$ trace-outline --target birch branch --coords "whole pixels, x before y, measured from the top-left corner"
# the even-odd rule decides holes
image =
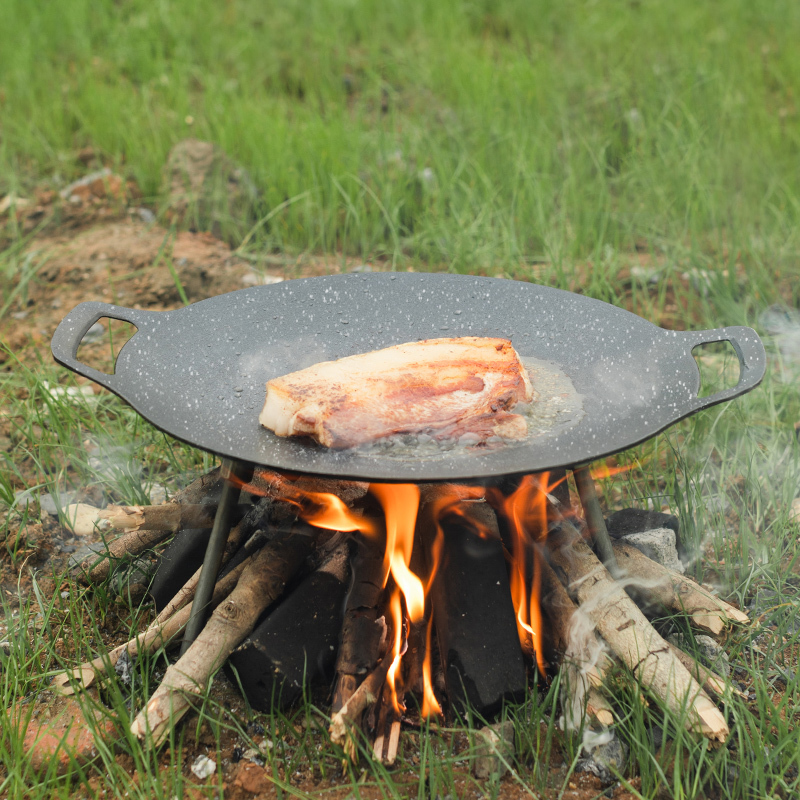
[[[286,584],[301,565],[313,546],[318,530],[299,522],[288,532],[278,535],[253,557],[229,597],[217,607],[203,630],[184,655],[174,664],[169,667],[159,688],[133,722],[130,730],[141,740],[151,735],[153,747],[162,744],[171,729],[189,709],[191,698],[203,693],[209,679],[223,664],[233,650],[253,629],[260,615],[282,594]]]
[[[608,572],[573,527],[565,525],[559,530],[551,533],[548,541],[553,561],[568,578],[570,594],[592,621],[607,644],[643,685],[664,701],[668,708],[679,717],[685,715],[687,726],[714,740],[724,742],[730,732],[724,717],[644,616],[640,610]]]
[[[691,579],[669,569],[650,559],[633,546],[616,541],[613,546],[619,567],[633,579],[632,589],[648,599],[659,603],[671,610],[688,614],[693,624],[716,635],[721,633],[727,622],[746,624],[750,621],[747,615],[709,592]],[[641,580],[641,586],[636,583]]]

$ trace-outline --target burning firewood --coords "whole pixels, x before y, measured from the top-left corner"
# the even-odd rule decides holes
[[[615,581],[574,528],[565,524],[549,534],[548,547],[553,562],[566,578],[568,590],[583,612],[588,615],[607,644],[644,686],[665,702],[676,715],[686,714],[687,725],[713,740],[725,741],[729,731],[724,718],[693,677],[647,620],[619,583]]]
[[[731,622],[745,624],[750,621],[746,614],[718,598],[690,579],[653,561],[631,545],[616,541],[613,546],[619,567],[625,574],[635,578],[633,592],[643,592],[645,599],[660,603],[671,610],[688,614],[691,622],[697,626],[716,635],[721,633],[726,623]]]
[[[100,583],[108,577],[114,562],[127,556],[137,555],[165,539],[175,531],[169,530],[153,530],[137,527],[111,542],[104,553],[87,558],[78,566],[78,573],[90,583]],[[219,468],[215,468],[176,494],[171,503],[163,505],[168,506],[191,505],[200,504],[204,498],[213,497],[220,489],[223,483]]]
[[[332,711],[334,715],[343,709],[357,689],[360,681],[375,668],[378,658],[381,639],[385,631],[385,624],[379,624],[380,604],[384,593],[383,580],[383,552],[374,541],[360,537],[351,560],[353,583],[347,598],[345,615],[336,667],[337,677],[333,696]]]
[[[382,698],[380,703],[375,737],[373,743],[373,758],[377,761],[388,766],[394,765],[397,755],[401,730],[401,722],[397,715],[394,705],[391,687],[387,683],[384,687]]]
[[[361,717],[366,708],[376,702],[386,679],[387,673],[392,660],[387,653],[380,663],[367,677],[344,704],[340,710],[332,714],[329,730],[331,741],[344,749],[346,757],[355,761],[356,749],[356,731]]]
[[[183,529],[203,529],[212,527],[217,506],[213,504],[191,504],[165,503],[160,505],[150,506],[126,506],[110,505],[102,509],[84,504],[68,505],[65,510],[66,523],[73,533],[83,536],[90,535],[95,531],[106,532],[114,530],[127,533],[145,530],[152,532],[154,538],[162,532],[165,536]],[[240,506],[234,514],[241,518],[248,506]]]
[[[469,706],[484,715],[493,715],[506,699],[524,697],[527,682],[506,565],[494,512],[487,503],[464,502],[440,521],[444,537],[442,560],[433,587],[434,616],[450,702],[463,712]]]
[[[367,494],[369,484],[365,482],[326,478],[317,476],[291,475],[260,468],[254,472],[250,481],[242,486],[244,490],[262,496],[299,505],[306,505],[313,502],[318,495],[333,495],[347,506],[351,506]]]
[[[190,698],[203,692],[208,680],[224,663],[233,650],[252,630],[260,614],[282,594],[286,584],[295,573],[311,550],[319,530],[298,522],[292,529],[278,534],[250,561],[229,597],[217,607],[203,630],[184,655],[174,664],[169,667],[159,688],[133,722],[131,730],[139,739],[146,739],[149,735],[154,746],[160,745],[167,736],[170,729],[189,709]]]

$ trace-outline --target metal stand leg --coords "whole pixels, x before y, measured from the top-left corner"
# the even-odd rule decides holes
[[[241,491],[239,482],[248,480],[252,467],[246,464],[225,459],[222,465],[222,474],[226,479],[218,505],[213,527],[207,547],[193,602],[190,616],[185,631],[181,649],[181,656],[185,653],[201,631],[206,621],[208,609],[219,572],[223,553],[231,527],[232,512],[238,503]]]
[[[596,493],[594,483],[587,466],[573,469],[573,474],[595,552],[614,578],[619,577],[619,571],[615,556]]]

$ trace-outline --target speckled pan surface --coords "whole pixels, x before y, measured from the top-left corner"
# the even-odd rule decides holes
[[[437,274],[375,273],[302,279],[230,293],[170,312],[149,312],[94,302],[81,303],[61,322],[52,339],[52,352],[58,362],[114,391],[158,428],[206,451],[280,469],[363,479],[400,481],[457,480],[536,471],[583,463],[633,446],[696,411],[737,396],[755,387],[763,378],[766,361],[763,345],[754,330],[742,326],[691,332],[670,332],[622,309],[580,295],[527,283],[488,278]],[[571,380],[582,399],[584,415],[573,427],[538,436],[520,446],[490,450],[457,450],[427,460],[384,458],[347,451],[335,452],[297,440],[280,439],[258,425],[267,380],[324,361],[420,339],[460,336],[509,337],[520,355],[555,363]],[[77,361],[78,344],[90,326],[103,316],[132,322],[138,330],[123,347],[112,376]],[[738,386],[709,397],[697,398],[700,376],[691,352],[700,343],[730,340],[741,362]]]

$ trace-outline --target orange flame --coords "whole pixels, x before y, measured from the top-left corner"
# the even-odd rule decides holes
[[[333,494],[326,493],[306,492],[307,502],[303,509],[302,518],[311,525],[322,528],[345,532],[354,532],[358,531],[366,535],[372,535],[376,533],[375,526],[367,519],[355,515],[340,498]]]
[[[501,500],[501,507],[509,522],[513,537],[511,574],[510,578],[512,598],[517,616],[518,633],[522,647],[535,658],[540,674],[545,675],[546,664],[543,653],[543,629],[541,609],[539,602],[541,590],[541,563],[542,555],[540,545],[544,543],[547,531],[547,494],[552,487],[548,486],[549,473],[543,473],[538,481],[531,476],[526,476],[512,494]],[[530,582],[527,578],[529,560],[531,568]]]
[[[606,479],[629,471],[633,468],[633,464],[618,466],[620,465],[611,465],[605,462],[595,466],[590,469],[590,474],[593,480],[597,480]]]
[[[394,627],[394,641],[392,651],[393,660],[387,673],[387,680],[390,690],[392,704],[396,713],[401,715],[405,710],[405,706],[401,704],[399,696],[402,691],[399,687],[401,682],[400,667],[402,656],[404,652],[404,619],[400,590],[396,589],[392,594],[390,601],[390,612]]]
[[[431,662],[432,620],[425,621],[426,603],[441,561],[444,536],[439,520],[447,513],[465,514],[459,504],[464,501],[485,499],[486,489],[473,486],[455,486],[439,495],[432,503],[431,512],[437,528],[430,555],[431,559],[430,571],[424,582],[410,567],[420,498],[419,488],[412,484],[372,484],[368,488],[382,506],[385,517],[384,587],[392,577],[394,584],[389,603],[394,632],[390,667],[386,676],[395,713],[404,711],[401,666],[407,643],[406,614],[411,624],[426,624],[425,656],[422,667],[423,691],[422,714],[425,718],[443,713],[433,691]],[[511,571],[511,589],[517,620],[518,631],[523,648],[533,655],[542,675],[546,666],[542,650],[542,618],[539,603],[542,557],[539,546],[547,535],[547,492],[554,487],[548,485],[549,475],[545,472],[538,481],[529,476],[523,479],[518,489],[506,499],[490,492],[490,500],[508,517],[513,535],[513,559]],[[241,487],[255,493],[274,494],[297,507],[300,517],[313,526],[345,532],[359,532],[372,538],[381,534],[374,522],[355,513],[336,494],[308,490],[296,484],[292,477],[265,472],[262,478],[266,491],[254,481]],[[479,531],[479,535],[491,536],[491,531]]]
[[[371,521],[352,512],[340,497],[334,494],[325,492],[310,491],[295,485],[291,477],[260,469],[250,482],[242,482],[233,476],[229,478],[242,489],[252,493],[267,496],[275,496],[297,507],[299,516],[308,523],[316,527],[343,532],[360,532],[371,537],[377,535],[376,527]]]
[[[384,559],[385,574],[384,586],[390,573],[403,594],[409,616],[412,622],[416,622],[424,618],[425,606],[425,593],[421,580],[409,568],[413,548],[415,528],[420,496],[419,488],[413,484],[376,484],[370,484],[370,492],[376,496],[384,510],[386,525],[386,545]]]
[[[432,581],[432,574],[424,586],[422,581],[410,568],[420,496],[419,488],[412,484],[371,484],[370,489],[383,507],[386,522],[385,577],[384,584],[391,573],[397,587],[390,601],[390,610],[394,625],[395,637],[393,660],[387,675],[387,681],[391,691],[392,703],[396,712],[400,713],[402,706],[400,699],[402,693],[399,668],[401,660],[402,633],[404,620],[401,600],[402,596],[409,619],[413,623],[424,622],[426,601]],[[431,621],[427,625],[425,657],[422,664],[423,690],[422,716],[427,717],[442,713],[432,688],[431,671]]]

